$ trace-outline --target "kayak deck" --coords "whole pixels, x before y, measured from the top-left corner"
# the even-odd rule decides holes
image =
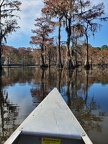
[[[69,108],[60,94],[56,88],[54,88],[47,96],[33,111],[24,121],[15,131],[9,138],[5,143],[6,144],[92,144],[91,140],[89,138],[86,133],[81,126],[72,112]]]

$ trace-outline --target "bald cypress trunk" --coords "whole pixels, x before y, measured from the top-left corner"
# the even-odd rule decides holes
[[[60,69],[61,68],[63,67],[61,59],[61,40],[60,42],[61,38],[61,19],[62,17],[59,18],[59,22],[58,35],[58,41],[57,54],[57,65]]]
[[[68,19],[68,24],[66,28],[67,34],[67,69],[72,69],[73,67],[73,65],[71,57],[71,50],[69,49],[71,49],[70,45],[71,35],[71,18]]]
[[[0,39],[0,72],[2,69],[2,43]]]

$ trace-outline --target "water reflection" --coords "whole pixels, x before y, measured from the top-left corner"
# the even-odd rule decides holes
[[[0,79],[0,136],[0,140],[1,144],[6,140],[9,136],[27,116],[45,97],[54,87],[57,87],[64,99],[72,110],[90,137],[94,144],[107,144],[108,140],[107,134],[108,130],[108,125],[107,127],[108,119],[108,69],[94,69],[87,71],[83,69],[77,69],[70,71],[63,70],[59,70],[54,68],[48,69],[43,70],[39,68],[35,68],[29,67],[31,68],[22,67],[24,68],[4,68],[4,71]]]
[[[8,92],[3,89],[2,84],[2,80],[0,77],[0,141],[2,144],[5,140],[6,142],[7,137],[9,137],[12,132],[18,127],[17,120],[19,110],[18,109],[18,105],[11,102],[8,98]]]

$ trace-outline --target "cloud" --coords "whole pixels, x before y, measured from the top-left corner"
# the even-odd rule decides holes
[[[19,16],[22,18],[19,20],[18,19],[18,23],[21,29],[21,31],[26,33],[30,30],[28,29],[32,29],[34,26],[34,21],[35,23],[34,19],[37,19],[35,18],[40,17],[41,13],[41,8],[43,7],[43,3],[42,0],[41,0],[37,2],[35,1],[37,0],[29,0],[31,1],[27,0],[23,0],[21,1],[22,3],[21,8],[21,12],[19,12]]]
[[[18,24],[20,27],[20,29],[19,29],[15,32],[10,35],[9,36],[7,40],[7,45],[15,45],[16,48],[16,46],[19,47],[19,45],[22,46],[27,46],[25,45],[29,46],[29,41],[26,42],[26,37],[28,41],[28,38],[29,40],[32,35],[31,29],[35,28],[34,27],[35,20],[36,18],[41,16],[41,10],[43,6],[43,4],[42,0],[38,1],[40,0],[35,1],[37,0],[18,0],[22,3],[20,7],[21,11],[17,12],[17,14],[20,18],[21,19],[17,19]],[[23,45],[20,44],[24,43],[23,44]],[[23,40],[24,38],[24,42]]]

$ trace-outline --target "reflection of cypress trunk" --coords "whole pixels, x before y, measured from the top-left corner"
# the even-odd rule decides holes
[[[75,71],[75,95],[77,98],[77,68]]]
[[[59,69],[57,72],[57,87],[60,93],[61,82],[61,79],[62,69]]]
[[[72,105],[73,108],[74,106],[74,96],[75,98],[74,89],[74,82],[72,80],[71,85],[72,94],[71,92],[72,97],[72,101],[71,99],[72,102],[73,107]]]
[[[44,98],[45,88],[44,87],[45,75],[45,71],[46,70],[42,69],[42,75],[41,82],[41,86],[42,98]]]
[[[88,78],[89,70],[86,70],[86,89],[85,100],[85,104],[87,104],[88,94]]]
[[[2,131],[2,135],[4,138],[4,119],[3,106],[3,97],[1,97],[1,93],[3,92],[0,92],[0,100],[1,98],[0,103],[1,115],[1,119]]]
[[[68,100],[67,103],[69,107],[71,107],[71,103],[70,92],[70,81],[67,81],[67,86],[66,95],[68,96]]]
[[[71,80],[73,73],[73,71],[68,71],[67,74],[67,86],[66,95],[68,96],[68,100],[67,103],[70,108],[71,106],[71,93],[70,92]]]
[[[4,137],[4,119],[3,106],[4,98],[3,100],[2,87],[2,79],[0,74],[0,105],[1,115],[1,119],[2,129],[2,133]]]
[[[76,105],[76,98],[78,98],[77,95],[77,89],[76,91],[77,87],[77,75],[75,70],[77,69],[75,69],[73,72],[73,77],[72,75],[73,78],[71,84],[71,89],[72,93],[70,94],[72,95],[71,98],[72,96],[71,100],[71,104],[72,106],[71,105],[72,109],[75,109]]]

